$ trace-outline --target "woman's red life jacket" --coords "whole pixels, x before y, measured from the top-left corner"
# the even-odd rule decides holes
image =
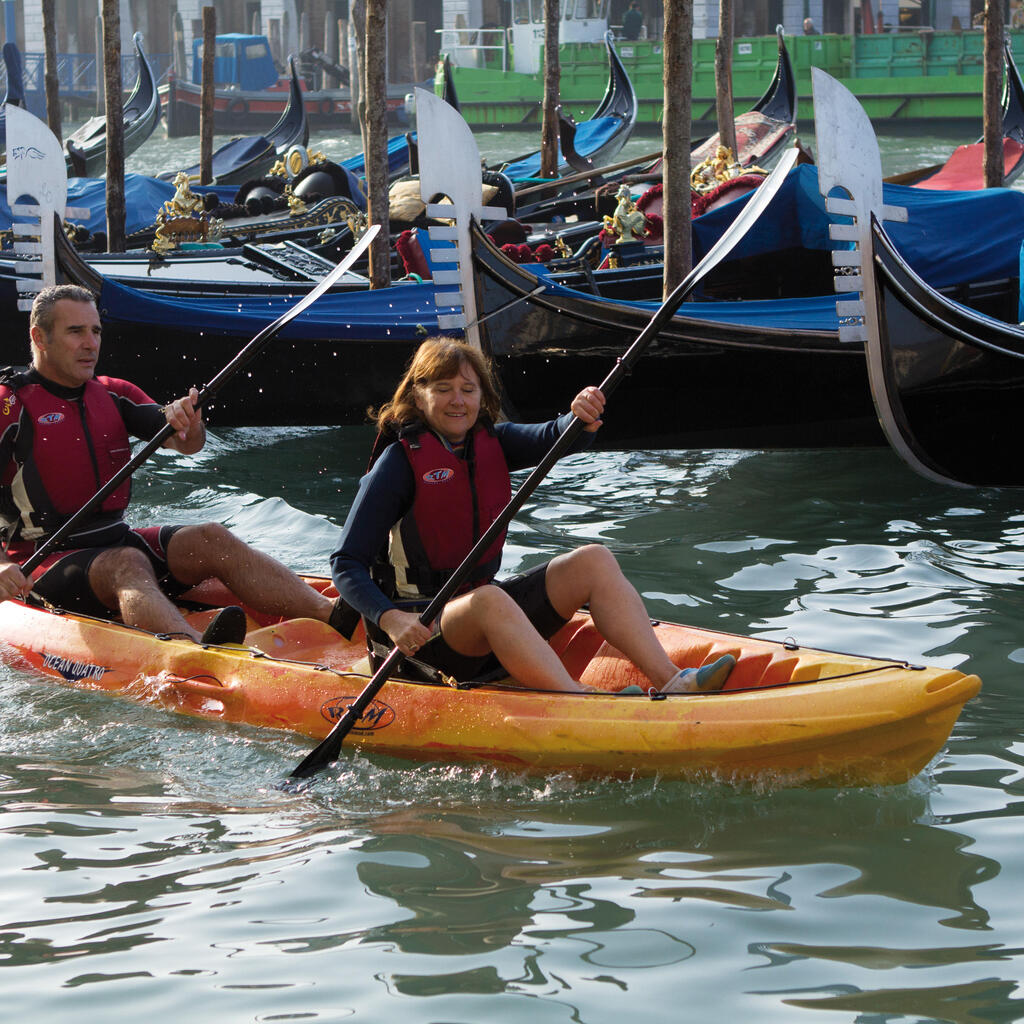
[[[467,436],[465,459],[453,453],[433,432],[426,430],[400,439],[415,478],[414,501],[408,512],[391,530],[387,564],[373,573],[379,585],[397,598],[434,597],[508,503],[511,496],[510,473],[499,441],[492,431],[480,425]],[[503,530],[480,559],[467,580],[467,587],[478,586],[493,579],[499,569],[505,536]]]

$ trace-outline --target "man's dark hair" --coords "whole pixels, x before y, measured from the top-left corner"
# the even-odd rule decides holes
[[[48,334],[53,327],[55,305],[62,300],[90,303],[96,306],[96,295],[88,289],[78,285],[64,284],[44,288],[35,298],[33,302],[30,317],[30,327],[39,327]]]

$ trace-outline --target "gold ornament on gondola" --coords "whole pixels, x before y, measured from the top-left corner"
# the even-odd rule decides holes
[[[736,162],[730,148],[719,144],[714,155],[710,156],[693,168],[691,175],[691,189],[698,194],[703,194],[711,191],[723,183],[745,174],[758,174],[766,177],[768,172],[757,166],[743,167]]]

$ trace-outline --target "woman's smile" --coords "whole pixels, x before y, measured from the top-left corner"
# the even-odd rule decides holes
[[[481,384],[475,371],[468,363],[463,363],[454,377],[436,380],[416,388],[415,403],[429,427],[451,444],[461,444],[478,419],[481,402]]]

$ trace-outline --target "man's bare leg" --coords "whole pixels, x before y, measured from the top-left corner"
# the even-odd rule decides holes
[[[99,600],[112,611],[118,611],[126,624],[139,627],[155,633],[182,634],[198,641],[201,635],[189,625],[158,585],[152,564],[143,552],[131,547],[115,547],[102,552],[91,562],[88,575],[90,587]]]
[[[218,579],[243,603],[262,613],[289,618],[308,617],[327,622],[333,609],[333,601],[312,588],[292,571],[270,556],[247,545],[220,524],[208,523],[179,529],[168,542],[167,559],[172,575],[183,584],[195,585],[211,577]]]

